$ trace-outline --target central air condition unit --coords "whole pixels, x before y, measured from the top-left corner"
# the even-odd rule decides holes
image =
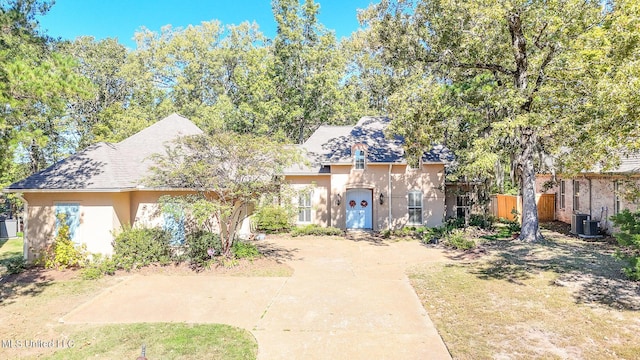
[[[573,214],[572,216],[571,227],[571,233],[575,235],[584,234],[584,226],[583,222],[587,220],[591,217],[587,214]]]
[[[584,228],[583,226],[584,234],[584,235],[591,236],[597,236],[598,234],[598,227],[599,221],[593,220],[586,220],[583,222]]]

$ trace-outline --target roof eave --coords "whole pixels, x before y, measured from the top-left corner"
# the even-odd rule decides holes
[[[107,188],[85,189],[8,189],[6,188],[1,191],[3,193],[71,193],[75,192],[80,193],[116,193],[140,191],[188,191],[192,192],[194,191],[198,191],[198,189],[182,188],[169,188],[163,187],[159,188],[149,187],[150,188],[142,187],[130,187],[126,188]]]

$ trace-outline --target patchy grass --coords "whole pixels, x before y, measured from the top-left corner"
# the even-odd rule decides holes
[[[146,346],[146,357],[156,359],[256,359],[258,349],[256,341],[248,331],[230,326],[218,324],[151,323],[142,324],[124,324],[90,327],[82,326],[77,329],[73,327],[65,328],[68,332],[62,338],[72,340],[74,346],[57,351],[46,359],[134,359],[140,355],[142,344]]]
[[[4,239],[0,240],[0,260],[2,260],[18,256],[22,257],[23,253],[23,238],[15,238],[13,239]]]
[[[4,239],[0,240],[0,278],[6,274],[12,272],[6,267],[11,267],[12,261],[15,265],[16,262],[21,263],[23,256],[23,238],[15,238],[13,239]]]
[[[140,353],[141,344],[147,344],[147,357],[161,359],[256,359],[257,343],[251,334],[243,330],[229,326],[213,324],[193,325],[177,323],[163,324],[121,324],[101,326],[63,324],[58,321],[75,308],[87,302],[97,294],[125,279],[131,275],[121,273],[116,276],[109,276],[96,280],[81,280],[79,271],[69,270],[61,271],[31,268],[19,275],[0,275],[0,340],[73,341],[74,348],[45,348],[41,347],[17,348],[0,347],[0,359],[37,358],[68,359],[84,359],[88,358],[105,359],[135,359]],[[204,276],[210,274],[236,276],[290,276],[293,270],[283,262],[293,256],[293,251],[264,243],[262,247],[266,256],[252,260],[239,260],[239,265],[231,269],[214,268],[200,273]],[[187,267],[168,266],[164,267],[147,267],[138,272],[157,272],[169,275],[194,275],[193,271]],[[3,242],[0,254],[4,258],[15,255],[11,249],[22,249],[21,244]]]
[[[13,281],[0,283],[3,291],[0,306],[0,340],[26,340],[57,341],[66,344],[69,339],[73,342],[73,348],[45,348],[36,346],[19,348],[0,347],[0,358],[8,359],[25,358],[76,359],[96,358],[101,359],[136,358],[140,353],[141,344],[146,344],[148,358],[177,359],[255,359],[257,352],[257,343],[251,334],[243,330],[229,326],[216,324],[194,325],[177,323],[159,324],[121,324],[100,326],[90,325],[71,325],[59,323],[59,319],[78,306],[86,302],[99,293],[123,280],[124,276],[109,277],[91,281],[77,279],[50,281],[44,274],[30,282]]]
[[[412,268],[409,273],[412,284],[454,358],[461,359],[491,358],[498,359],[529,358],[618,359],[634,359],[640,357],[640,284],[626,280],[620,271],[622,264],[611,256],[613,248],[604,242],[587,242],[545,229],[546,242],[531,244],[509,239],[484,241],[482,257],[471,258],[455,254],[450,257],[456,261],[450,264],[434,263]]]

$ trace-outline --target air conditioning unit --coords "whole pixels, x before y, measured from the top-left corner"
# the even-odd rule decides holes
[[[584,224],[583,222],[590,219],[590,216],[587,214],[573,214],[572,216],[571,227],[571,233],[575,235],[585,234],[584,233]]]
[[[599,221],[593,220],[584,220],[583,225],[584,235],[591,236],[597,236],[599,231],[598,227]]]

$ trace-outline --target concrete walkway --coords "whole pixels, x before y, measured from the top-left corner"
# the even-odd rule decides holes
[[[206,276],[134,276],[109,289],[65,316],[62,321],[70,323],[192,322],[197,323],[225,323],[250,330],[257,339],[259,347],[258,359],[450,359],[449,353],[405,276],[405,268],[411,264],[446,260],[439,250],[428,249],[415,242],[380,243],[378,242],[318,239],[266,240],[265,245],[284,258],[295,271],[291,278],[249,278]]]

